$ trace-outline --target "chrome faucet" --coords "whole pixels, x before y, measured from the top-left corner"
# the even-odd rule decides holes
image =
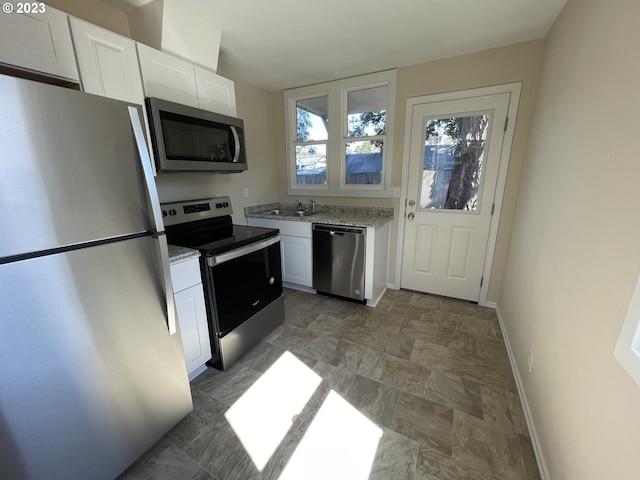
[[[300,200],[298,200],[297,203],[297,208],[298,210],[302,210],[303,209],[302,204]]]
[[[314,200],[310,200],[310,204],[311,206],[310,210],[313,212],[315,212],[316,207],[315,202]]]

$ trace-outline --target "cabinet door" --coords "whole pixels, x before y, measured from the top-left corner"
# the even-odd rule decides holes
[[[137,42],[138,55],[144,88],[145,96],[158,98],[193,107],[198,107],[197,92],[194,67],[192,63],[166,53],[157,50]]]
[[[198,100],[198,106],[202,109],[231,116],[236,116],[236,103],[234,82],[219,75],[214,72],[195,65],[195,70]]]
[[[139,104],[144,104],[144,96],[136,49],[135,41],[94,25],[72,17],[70,21],[83,91],[107,97]]]
[[[179,324],[181,333],[185,360],[190,381],[203,370],[204,363],[211,358],[211,352],[205,305],[202,284],[198,284],[179,292],[174,295]]]
[[[312,260],[311,239],[307,238],[283,235],[281,238],[281,247],[283,272],[283,282],[312,287]]]
[[[45,12],[28,14],[8,13],[0,14],[0,62],[18,67],[78,81],[79,77],[75,61],[69,28],[66,14],[43,4]]]

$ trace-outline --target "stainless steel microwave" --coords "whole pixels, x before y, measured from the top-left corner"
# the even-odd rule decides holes
[[[157,173],[237,173],[247,169],[244,135],[244,125],[241,119],[194,108],[155,98],[149,98],[145,100],[150,126],[150,131]]]

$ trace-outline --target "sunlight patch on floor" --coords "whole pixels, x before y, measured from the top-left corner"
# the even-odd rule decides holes
[[[258,471],[262,471],[291,426],[296,415],[299,415],[323,379],[289,352],[285,352],[278,359],[225,413],[226,418],[241,442]]]
[[[364,480],[368,479],[383,431],[333,390],[328,395],[279,478],[279,480],[312,480],[316,479],[347,480]]]

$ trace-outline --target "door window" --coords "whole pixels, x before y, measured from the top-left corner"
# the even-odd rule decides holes
[[[457,117],[428,119],[425,123],[424,164],[421,172],[419,205],[421,209],[458,210],[477,212],[483,171],[483,167],[490,117],[487,113],[480,114]]]

